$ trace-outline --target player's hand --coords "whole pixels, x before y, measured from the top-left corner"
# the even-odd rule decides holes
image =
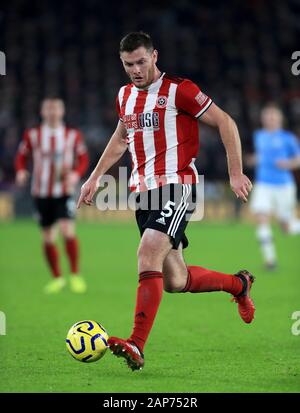
[[[29,172],[26,170],[19,170],[16,175],[16,182],[17,186],[22,187],[24,187],[26,184],[28,180],[29,176]]]
[[[233,176],[230,177],[230,184],[232,191],[236,194],[237,198],[241,198],[244,202],[247,202],[249,193],[252,189],[252,184],[250,180],[246,175],[242,174],[241,175]]]
[[[289,160],[285,160],[284,159],[280,160],[277,160],[276,162],[276,166],[280,169],[285,170],[289,170],[291,166]]]
[[[77,203],[77,208],[79,209],[82,203],[83,203],[90,206],[93,204],[92,199],[97,190],[99,186],[99,179],[97,178],[91,177],[82,185],[81,189],[81,193]]]
[[[66,179],[67,183],[68,190],[71,192],[73,192],[76,186],[80,180],[80,176],[76,171],[72,171],[70,172],[69,172]]]

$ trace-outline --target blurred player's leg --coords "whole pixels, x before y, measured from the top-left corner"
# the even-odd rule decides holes
[[[71,276],[70,281],[70,287],[73,292],[80,293],[84,293],[87,289],[85,281],[82,276],[79,275],[79,249],[78,240],[75,233],[75,223],[73,219],[61,219],[59,222],[61,232],[64,239],[66,255],[67,255],[69,262]]]
[[[47,284],[45,288],[45,292],[49,294],[59,292],[65,285],[65,280],[62,278],[61,273],[59,261],[59,254],[56,244],[55,246],[56,236],[56,230],[55,225],[51,225],[53,226],[46,227],[42,229],[44,253],[49,267],[51,272],[54,279]]]
[[[272,228],[270,222],[270,216],[263,214],[256,214],[257,227],[256,232],[256,236],[260,244],[261,251],[264,261],[266,269],[271,270],[276,268],[277,259],[275,247],[273,239]]]
[[[274,212],[274,208],[276,207],[276,190],[272,186],[259,183],[257,183],[254,188],[251,198],[250,207],[255,217],[256,223],[256,237],[259,243],[265,267],[268,270],[272,270],[276,268],[277,263],[277,259],[275,247],[273,239],[272,228],[270,222],[271,216]]]
[[[295,218],[289,222],[289,228],[288,230],[289,234],[294,235],[300,234],[300,220],[296,218]]]

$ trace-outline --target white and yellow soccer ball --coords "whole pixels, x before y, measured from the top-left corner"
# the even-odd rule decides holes
[[[68,351],[71,355],[75,359],[82,362],[93,362],[98,360],[103,357],[108,347],[108,343],[107,342],[109,337],[107,332],[103,326],[97,322],[90,320],[84,320],[76,323],[72,326],[68,332],[66,340],[66,346]]]

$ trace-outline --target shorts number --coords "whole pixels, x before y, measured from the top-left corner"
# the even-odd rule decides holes
[[[175,205],[175,202],[169,200],[165,205],[163,208],[163,211],[161,213],[162,216],[166,217],[166,218],[171,216],[174,211],[173,212],[172,207],[176,206]],[[167,212],[164,212],[164,210],[167,210]]]

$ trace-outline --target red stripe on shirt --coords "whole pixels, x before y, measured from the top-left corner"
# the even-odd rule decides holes
[[[42,132],[41,127],[37,127],[37,138],[36,145],[34,148],[34,154],[35,152],[34,159],[34,187],[33,191],[34,195],[39,196],[40,194],[41,185],[42,167],[43,160],[42,159],[41,144],[42,136]]]
[[[162,185],[166,184],[166,179],[165,175],[166,169],[166,154],[167,144],[165,130],[165,116],[166,108],[161,108],[157,110],[159,110],[160,114],[159,118],[160,118],[159,130],[154,130],[154,141],[155,149],[156,155],[155,153],[154,172],[156,181],[158,186],[162,186]],[[163,81],[161,86],[158,92],[158,98],[162,96],[168,98],[169,94],[170,84],[169,82],[165,82]]]

